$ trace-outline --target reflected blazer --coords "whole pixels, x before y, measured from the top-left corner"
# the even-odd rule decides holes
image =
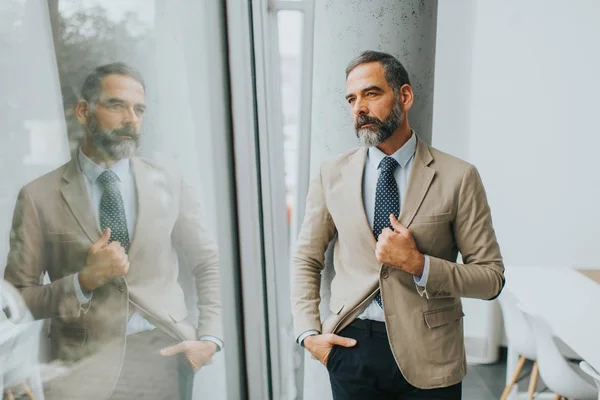
[[[199,202],[179,175],[171,172],[147,159],[134,157],[131,162],[138,200],[137,221],[129,253],[130,268],[127,275],[96,289],[90,304],[80,305],[74,291],[73,276],[85,266],[88,249],[102,234],[86,188],[83,175],[75,158],[63,166],[23,187],[19,193],[13,219],[5,279],[18,288],[35,319],[51,319],[51,358],[77,362],[105,350],[101,374],[109,381],[118,377],[125,349],[126,328],[130,307],[134,308],[157,327],[177,340],[194,340],[206,334],[222,338],[218,249],[208,232]],[[199,316],[196,328],[189,320],[183,291],[178,282],[180,256],[191,269],[197,291]],[[47,271],[51,282],[43,285],[42,278]]]

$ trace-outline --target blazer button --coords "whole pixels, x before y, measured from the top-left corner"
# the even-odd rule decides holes
[[[383,267],[382,270],[381,275],[383,279],[387,279],[389,276],[389,271],[387,267]]]

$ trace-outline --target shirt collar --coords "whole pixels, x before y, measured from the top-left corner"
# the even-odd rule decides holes
[[[93,162],[90,158],[86,156],[80,148],[78,155],[78,159],[79,165],[83,173],[90,182],[94,184],[98,178],[106,169],[100,166]],[[129,172],[130,166],[130,159],[123,159],[118,161],[110,168],[117,176],[122,183]]]
[[[390,156],[395,159],[402,168],[405,168],[408,163],[415,153],[417,144],[416,134],[415,134],[414,130],[411,130],[411,136],[409,140],[399,149]],[[381,162],[387,155],[377,148],[378,147],[373,146],[368,149],[368,162],[376,169],[378,169]]]

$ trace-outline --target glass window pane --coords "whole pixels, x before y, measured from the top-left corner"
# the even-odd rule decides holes
[[[288,225],[292,217],[292,203],[296,188],[297,170],[298,159],[297,158],[300,115],[301,90],[302,76],[301,72],[302,60],[302,50],[303,16],[302,12],[294,11],[279,11],[277,14],[278,26],[281,87],[284,142],[285,176],[286,182],[286,199],[288,210]]]
[[[281,105],[284,140],[284,161],[286,192],[286,201],[288,213],[288,235],[290,235],[291,221],[296,210],[293,210],[294,199],[296,195],[299,163],[298,152],[301,113],[302,87],[302,41],[304,18],[303,13],[298,11],[281,11],[277,12],[280,75],[281,89]],[[302,351],[294,341],[291,317],[283,330],[286,340],[283,341],[290,344],[289,352],[283,352],[281,356],[282,373],[288,374],[284,378],[288,385],[284,390],[289,399],[300,398],[302,377],[302,364],[297,361],[302,359]],[[279,298],[289,299],[289,286],[283,287],[278,287]]]
[[[40,398],[109,398],[195,398],[226,399],[228,381],[225,371],[223,315],[232,311],[221,309],[221,272],[218,216],[233,209],[229,199],[221,197],[223,187],[233,183],[217,181],[213,166],[216,159],[231,156],[216,152],[212,135],[223,131],[214,114],[228,105],[208,87],[215,62],[209,58],[207,41],[197,39],[218,37],[219,33],[209,32],[203,6],[194,2],[70,0],[29,1],[5,0],[0,7],[0,88],[0,131],[4,140],[0,150],[0,259],[7,261],[0,296],[0,389],[9,388],[17,398],[26,390],[23,382]]]

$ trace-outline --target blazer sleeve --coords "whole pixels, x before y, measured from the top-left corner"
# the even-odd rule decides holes
[[[179,213],[174,227],[172,239],[174,244],[187,261],[194,277],[197,294],[197,305],[199,312],[199,318],[197,330],[197,337],[206,336],[212,336],[223,339],[221,315],[220,272],[220,263],[217,245],[211,236],[207,227],[201,203],[195,195],[193,189],[182,180],[181,184]]]
[[[479,174],[475,167],[469,164],[463,176],[459,191],[456,216],[453,226],[453,231],[457,247],[461,254],[464,265],[430,256],[430,263],[429,276],[425,288],[417,289],[421,295],[429,298],[452,297],[463,297],[490,300],[495,298],[500,294],[505,282],[503,261],[492,223],[491,213],[484,187]]]
[[[57,317],[66,320],[79,317],[81,311],[81,307],[74,290],[73,275],[69,275],[48,284],[43,284],[43,278],[47,268],[45,256],[46,243],[44,238],[39,214],[33,198],[24,187],[19,193],[14,212],[10,237],[10,246],[5,273],[5,279],[18,289],[35,319],[43,319]]]
[[[326,204],[321,173],[320,169],[318,175],[310,182],[304,218],[297,242],[292,262],[291,306],[293,317],[295,337],[299,337],[303,333],[310,330],[322,331],[319,311],[321,272],[324,267],[325,250],[337,231]]]

